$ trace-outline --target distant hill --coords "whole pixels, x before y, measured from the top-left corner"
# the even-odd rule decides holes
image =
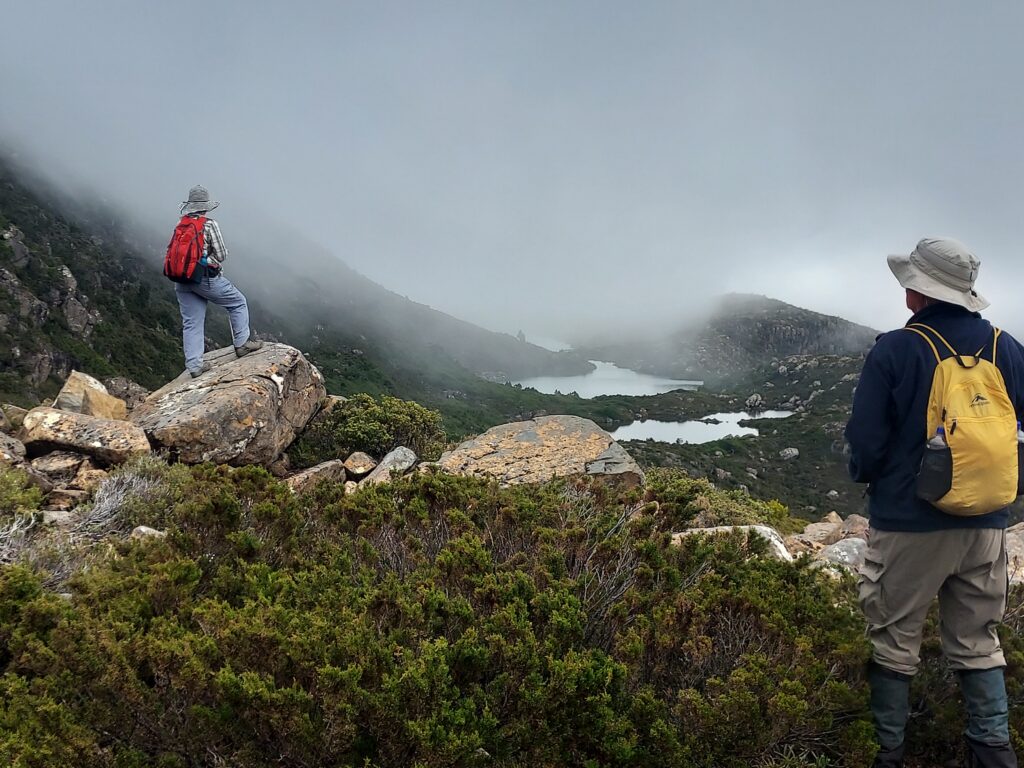
[[[731,294],[721,298],[709,315],[667,333],[657,333],[645,338],[634,338],[610,344],[585,344],[580,349],[588,358],[611,361],[621,366],[658,375],[680,378],[700,379],[710,383],[732,382],[776,359],[793,355],[860,355],[869,349],[877,332],[838,317],[826,315],[762,296],[739,294]]]

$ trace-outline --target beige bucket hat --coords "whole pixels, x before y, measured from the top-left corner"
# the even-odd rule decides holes
[[[209,193],[207,189],[200,184],[191,188],[188,196],[188,200],[182,203],[180,208],[181,214],[188,214],[206,212],[215,209],[220,203],[216,201],[211,201]]]
[[[965,307],[974,313],[989,306],[989,302],[973,289],[981,263],[964,244],[950,238],[924,238],[909,255],[889,255],[887,259],[889,267],[901,285],[931,298]]]

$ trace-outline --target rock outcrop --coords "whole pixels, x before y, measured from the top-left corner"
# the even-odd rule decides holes
[[[213,364],[213,370],[193,380],[186,372],[148,397],[131,413],[131,421],[142,428],[155,446],[167,449],[180,460],[187,463],[213,462],[235,465],[253,464],[270,465],[295,438],[317,410],[326,393],[322,375],[298,350],[283,344],[266,344],[259,350],[237,360],[231,347],[207,354],[206,359]]]
[[[65,450],[93,456],[104,464],[119,464],[134,455],[150,452],[150,445],[143,430],[127,421],[102,418],[58,410],[51,408],[42,407],[31,410],[25,417],[20,434],[29,456],[37,456],[57,450]]]
[[[590,420],[574,416],[548,416],[531,420],[500,425],[442,455],[437,465],[440,470],[454,474],[493,477],[503,484],[541,483],[556,477],[589,475],[609,480],[618,479],[630,485],[643,484],[644,476],[639,466],[607,433]]]

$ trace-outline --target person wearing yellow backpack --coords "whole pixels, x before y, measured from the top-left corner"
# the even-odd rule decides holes
[[[889,256],[888,265],[905,291],[906,305],[913,315],[904,328],[880,335],[866,359],[854,397],[853,414],[846,428],[852,480],[868,484],[870,526],[866,557],[859,577],[859,597],[873,651],[868,677],[879,748],[875,768],[894,768],[903,764],[910,681],[917,670],[925,620],[935,597],[939,600],[941,644],[950,667],[957,673],[969,718],[965,732],[970,767],[1007,768],[1019,765],[1010,739],[1003,655],[996,629],[1005,612],[1008,584],[1006,537],[1009,504],[1019,493],[1018,438],[1020,414],[1024,413],[1024,349],[1014,338],[994,327],[979,314],[989,303],[973,289],[981,263],[963,244],[951,239],[922,239],[910,255]]]

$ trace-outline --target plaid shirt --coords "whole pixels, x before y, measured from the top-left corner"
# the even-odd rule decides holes
[[[213,218],[207,218],[204,228],[204,239],[205,247],[203,259],[201,263],[206,263],[211,260],[217,266],[221,265],[228,255],[228,251],[224,242],[218,223]],[[190,214],[190,218],[197,218],[202,214]]]

